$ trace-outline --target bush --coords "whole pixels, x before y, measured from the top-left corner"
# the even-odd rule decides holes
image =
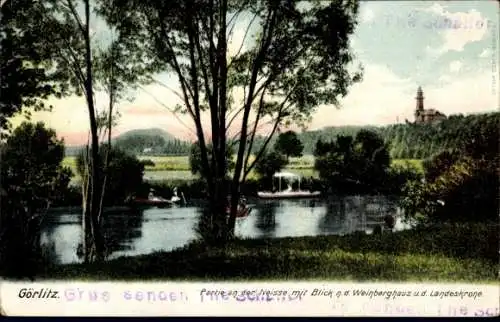
[[[121,204],[128,196],[136,194],[142,189],[143,184],[144,164],[134,156],[116,148],[112,148],[109,154],[109,167],[107,171],[107,178],[105,190],[104,204],[108,206],[111,205]],[[76,161],[77,165],[77,170],[81,178],[84,178],[85,168],[84,156],[85,150],[82,150],[78,156]],[[103,145],[99,151],[101,164],[105,164],[105,158],[107,146]]]
[[[61,165],[64,158],[64,142],[58,139],[54,130],[48,128],[41,122],[35,124],[24,122],[17,128],[2,147],[1,152],[2,167],[0,181],[2,185],[0,201],[0,223],[0,274],[20,277],[31,276],[43,265],[40,244],[40,226],[47,210],[52,203],[60,201],[68,186],[70,179],[71,171]]]
[[[141,161],[146,168],[146,166],[153,167],[155,166],[155,164],[152,160],[148,159],[143,159],[145,160],[141,160]]]
[[[448,152],[444,152],[429,161],[425,167],[427,180],[424,182],[411,184],[406,187],[402,204],[407,215],[415,217],[424,222],[448,222],[493,221],[498,220],[498,191],[499,187],[497,167],[495,160],[479,159],[474,159],[468,156],[455,157]]]

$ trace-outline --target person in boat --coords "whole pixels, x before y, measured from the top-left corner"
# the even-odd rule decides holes
[[[239,201],[239,208],[241,208],[241,210],[245,209],[247,205],[246,199],[245,197],[241,197]]]
[[[237,212],[239,213],[245,210],[247,206],[245,197],[241,197],[239,200],[237,207]],[[226,213],[229,214],[231,210],[231,198],[227,196],[227,200]]]

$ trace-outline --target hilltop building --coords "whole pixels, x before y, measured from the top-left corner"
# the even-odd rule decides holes
[[[441,121],[447,118],[446,115],[434,109],[424,109],[424,98],[422,90],[420,86],[417,91],[416,101],[417,101],[416,105],[415,116],[415,124],[427,124]]]

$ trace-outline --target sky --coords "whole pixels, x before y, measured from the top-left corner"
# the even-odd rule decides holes
[[[307,129],[317,129],[327,126],[360,125],[384,125],[413,120],[413,113],[416,105],[415,97],[418,86],[422,87],[425,98],[424,107],[438,110],[447,115],[461,113],[466,114],[496,111],[499,106],[498,64],[499,58],[498,44],[499,32],[498,20],[499,6],[497,0],[480,1],[369,1],[361,3],[358,27],[351,39],[352,50],[356,56],[355,64],[361,63],[364,69],[363,81],[351,87],[348,95],[340,100],[340,107],[320,105]],[[174,94],[159,85],[150,85],[136,92],[132,101],[121,102],[117,107],[120,112],[119,125],[113,130],[117,134],[133,129],[150,128],[161,128],[182,139],[195,140],[192,120],[186,115],[175,115],[171,110],[179,100]],[[85,102],[82,97],[68,97],[60,100],[50,99],[49,103],[55,107],[51,112],[33,112],[32,121],[43,121],[56,130],[59,136],[64,138],[67,145],[78,145],[86,142],[89,124]],[[229,51],[235,52],[239,46],[238,37],[242,38],[244,30],[241,24],[235,28],[234,41],[230,45]],[[165,74],[158,77],[163,83],[175,86],[175,76]],[[105,95],[97,94],[98,107],[104,107],[107,101]],[[13,122],[15,126],[22,121],[23,117],[17,117]]]

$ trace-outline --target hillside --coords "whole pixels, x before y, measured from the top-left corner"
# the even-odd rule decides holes
[[[383,138],[388,145],[392,157],[396,159],[425,159],[440,151],[447,149],[460,149],[459,143],[468,137],[472,138],[474,133],[482,133],[484,138],[491,137],[498,137],[498,128],[500,128],[500,112],[465,115],[452,115],[447,119],[439,123],[418,125],[409,123],[405,124],[396,124],[384,126],[350,126],[328,127],[322,129],[303,132],[298,134],[300,139],[304,145],[304,154],[313,154],[316,143],[319,139],[326,141],[330,141],[341,135],[355,136],[362,129],[375,131]],[[265,139],[258,136],[254,145],[253,151],[259,151]],[[489,148],[495,148],[495,142],[481,142]],[[269,142],[268,148],[273,147],[276,137]],[[497,136],[488,136],[487,133],[493,133]]]
[[[147,129],[136,129],[125,132],[112,139],[112,144],[116,147],[133,154],[167,155],[187,155],[191,144],[187,142],[178,139],[172,134],[160,128],[151,128]],[[66,156],[75,156],[80,152],[83,146],[66,146]]]
[[[151,128],[147,129],[136,129],[125,132],[121,134],[114,138],[115,141],[126,139],[130,137],[139,136],[161,137],[162,138],[166,141],[172,141],[176,140],[176,137],[172,134],[162,129],[158,128]]]
[[[409,123],[405,124],[396,124],[384,126],[347,126],[331,127],[299,133],[299,137],[304,145],[304,154],[313,154],[316,143],[319,139],[326,141],[332,140],[341,135],[355,136],[361,129],[376,131],[387,142],[392,157],[396,159],[423,159],[445,149],[461,149],[457,142],[463,142],[465,137],[473,137],[472,133],[483,133],[485,138],[487,133],[495,132],[497,139],[500,125],[500,112],[482,114],[462,115],[452,115],[447,119],[439,123],[418,125]],[[189,155],[191,143],[179,140],[173,135],[159,128],[131,130],[116,137],[114,143],[119,147],[136,154],[144,154],[145,148],[150,154],[159,155]],[[264,141],[264,137],[256,137],[253,149],[254,152],[259,151]],[[74,151],[78,151],[82,147],[67,147],[67,155],[74,155]],[[272,147],[276,139],[276,135],[269,143],[268,148]],[[495,142],[483,142],[483,144],[494,146]]]

